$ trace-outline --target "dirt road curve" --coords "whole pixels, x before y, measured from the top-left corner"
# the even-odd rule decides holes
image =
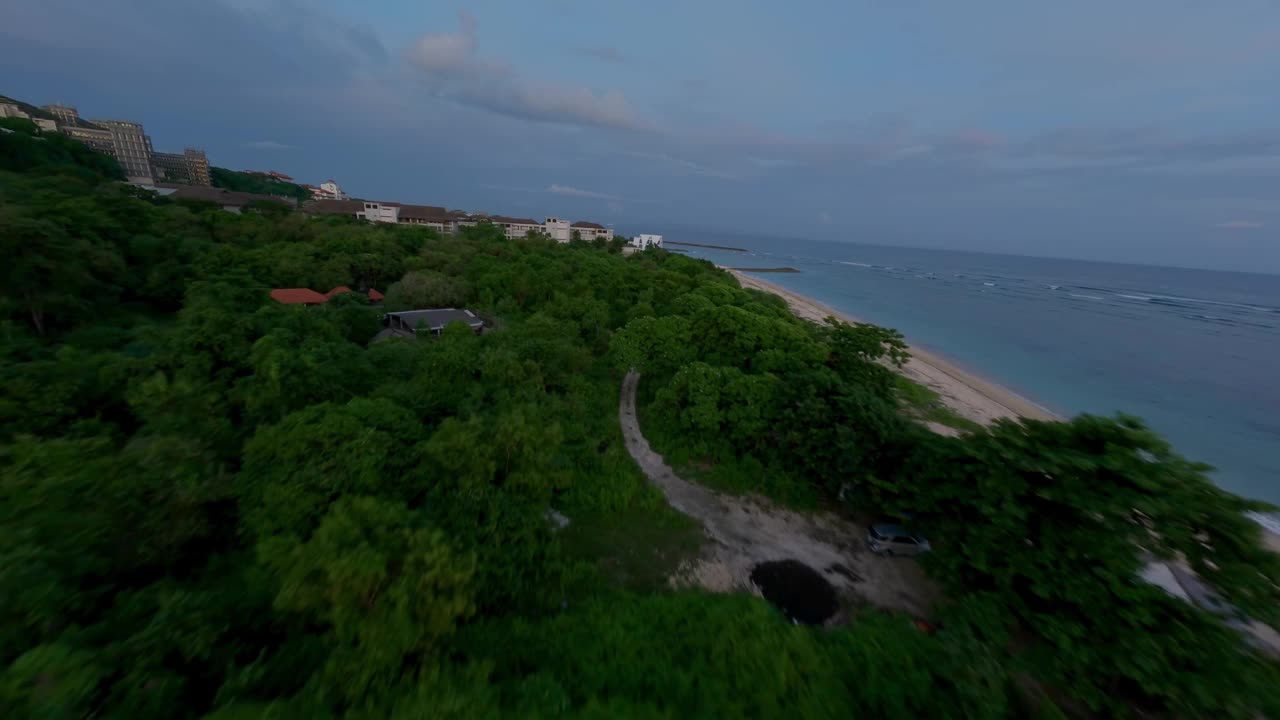
[[[681,479],[650,446],[640,429],[635,406],[638,373],[631,371],[624,378],[621,390],[619,416],[627,449],[649,480],[663,492],[670,506],[702,522],[711,541],[709,549],[697,562],[679,571],[673,582],[679,585],[694,585],[720,592],[740,591],[757,592],[749,579],[752,568],[760,562],[795,558],[818,571],[835,587],[879,607],[904,610],[926,617],[937,593],[917,564],[911,560],[880,558],[867,551],[862,541],[865,530],[829,513],[800,514],[778,507],[765,498],[742,498],[721,494]]]

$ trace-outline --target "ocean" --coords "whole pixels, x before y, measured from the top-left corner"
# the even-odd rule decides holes
[[[730,267],[794,267],[799,273],[763,273],[758,276],[866,321],[898,329],[912,343],[941,354],[957,364],[1010,389],[1060,415],[1128,413],[1142,418],[1186,457],[1214,465],[1213,480],[1236,494],[1280,504],[1280,276],[817,241],[690,232],[665,234],[665,240],[741,247],[748,253],[672,245],[668,247]]]

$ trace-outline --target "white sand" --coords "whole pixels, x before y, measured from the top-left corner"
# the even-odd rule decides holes
[[[1024,418],[1042,420],[1055,420],[1059,418],[1047,410],[1007,389],[978,377],[923,349],[911,347],[911,358],[902,371],[905,376],[936,391],[949,408],[961,416],[982,424],[988,424],[1000,418]],[[782,297],[798,317],[821,324],[828,317],[835,317],[846,322],[864,322],[775,284],[735,270],[726,270],[737,278],[742,286],[768,292]]]

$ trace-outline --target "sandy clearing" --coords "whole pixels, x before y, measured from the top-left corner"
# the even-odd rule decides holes
[[[779,507],[762,497],[733,497],[681,479],[650,446],[640,430],[635,408],[635,396],[639,375],[632,370],[622,381],[619,414],[627,450],[651,482],[660,489],[672,507],[702,523],[711,542],[701,558],[678,571],[672,582],[678,586],[698,586],[714,592],[758,591],[748,577],[757,563],[794,558],[820,572],[841,594],[854,596],[877,607],[907,611],[916,616],[928,616],[939,592],[916,562],[902,558],[882,558],[871,553],[864,545],[865,529],[831,513],[801,514]]]

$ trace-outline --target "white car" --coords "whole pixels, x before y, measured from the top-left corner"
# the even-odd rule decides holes
[[[913,556],[932,550],[928,540],[919,534],[910,532],[898,525],[886,524],[877,524],[869,527],[867,539],[869,549],[875,553],[885,555],[894,555]]]

